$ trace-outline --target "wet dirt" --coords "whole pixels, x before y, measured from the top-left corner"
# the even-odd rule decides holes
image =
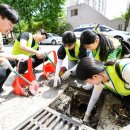
[[[51,103],[49,107],[55,110],[72,118],[80,122],[82,122],[86,125],[95,129],[97,128],[95,127],[97,127],[100,116],[101,111],[102,109],[104,98],[104,94],[100,96],[100,98],[95,106],[93,111],[92,112],[90,119],[90,122],[88,123],[87,124],[82,121],[86,110],[87,108],[88,103],[92,92],[92,90],[87,91],[83,89],[74,87],[67,86],[69,87],[64,91],[64,93],[59,96],[55,101]]]
[[[115,124],[123,127],[124,126],[128,125],[130,122],[130,111],[127,107],[126,109],[122,104],[115,104],[111,107],[112,111],[113,116],[114,114],[115,120]]]

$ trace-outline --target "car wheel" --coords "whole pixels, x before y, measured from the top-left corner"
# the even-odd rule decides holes
[[[120,36],[114,36],[114,38],[119,39],[117,40],[122,41],[124,39]]]
[[[55,40],[52,40],[51,44],[54,45],[56,45],[57,44]]]

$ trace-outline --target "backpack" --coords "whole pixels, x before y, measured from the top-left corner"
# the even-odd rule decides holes
[[[123,40],[121,42],[122,52],[121,57],[125,58],[129,58],[130,56],[130,43]]]
[[[124,83],[128,84],[123,78],[120,70],[119,63],[120,62],[116,62],[115,65],[115,69],[118,76]]]

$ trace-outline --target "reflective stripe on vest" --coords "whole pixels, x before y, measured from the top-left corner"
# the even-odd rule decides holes
[[[17,39],[14,44],[12,54],[16,55],[20,54],[24,54],[29,56],[30,55],[32,54],[20,49],[20,43]],[[30,32],[29,34],[29,38],[26,44],[26,46],[31,48],[32,43],[33,39],[33,36]],[[32,48],[36,50],[38,47],[38,43],[36,42],[34,47]]]
[[[75,51],[74,49],[75,53],[75,57],[71,56],[69,52],[69,50],[66,46],[65,49],[66,53],[68,56],[69,60],[74,61],[74,60],[78,60],[79,58],[78,59],[79,52],[80,44],[79,40],[76,40],[75,47]]]
[[[128,84],[125,84],[118,76],[115,69],[115,65],[111,66],[107,66],[106,68],[106,71],[113,85],[114,89],[113,90],[112,86],[110,86],[106,83],[105,82],[106,87],[107,87],[114,92],[120,94],[118,95],[126,96],[130,95],[130,88],[127,88]],[[129,64],[130,64],[130,59],[122,59],[121,61],[120,59],[120,64],[119,64],[121,72],[122,72],[125,66]]]

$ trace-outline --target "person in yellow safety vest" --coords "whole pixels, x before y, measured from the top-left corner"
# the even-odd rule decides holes
[[[44,29],[40,29],[42,30],[36,31],[38,32],[33,35],[32,33],[26,32],[25,32],[21,34],[20,35],[16,40],[13,47],[12,54],[14,55],[23,54],[28,56],[32,58],[33,68],[34,68],[41,64],[42,62],[43,64],[43,58],[45,62],[47,60],[44,55],[44,51],[39,51],[39,43],[45,39],[47,38],[47,34],[45,30]],[[19,67],[19,73],[24,73],[27,69],[27,61],[23,62],[20,62]]]
[[[19,17],[18,12],[8,5],[6,4],[0,4],[0,93],[3,92],[3,88],[2,87],[5,81],[9,75],[11,71],[10,69],[11,69],[16,65],[15,60],[20,60],[24,59],[25,60],[29,57],[27,57],[23,55],[14,55],[8,54],[4,52],[3,51],[3,41],[2,34],[6,35],[10,33],[13,29],[14,25],[19,21]]]
[[[121,52],[120,42],[116,39],[115,38],[104,36],[106,35],[96,33],[90,30],[87,30],[83,31],[81,35],[80,40],[81,45],[83,45],[83,47],[87,49],[92,51],[93,57],[95,57],[95,59],[102,61],[106,61],[118,58],[120,58]]]
[[[80,59],[87,56],[87,54],[86,49],[80,46],[80,43],[78,39],[76,39],[76,37],[74,33],[70,31],[65,31],[62,37],[62,39],[63,45],[59,46],[61,47],[59,48],[57,53],[58,57],[58,61],[56,67],[56,71],[54,79],[54,83],[53,87],[56,88],[58,87],[60,83],[60,79],[59,75],[60,69],[62,65],[64,58],[65,60],[66,54],[68,57],[68,71],[67,71],[63,74],[61,78],[64,80],[68,78],[71,75],[76,75],[75,71],[76,69],[77,64],[79,60]]]
[[[121,52],[122,50],[120,45],[121,45],[120,43],[117,39],[103,35],[103,34],[96,33],[90,30],[86,30],[84,31],[83,31],[80,38],[80,42],[82,46],[88,50],[91,50],[92,52],[93,57],[95,57],[95,59],[102,61],[102,62],[112,60],[113,58],[113,60],[121,57]],[[87,83],[85,87],[84,85],[84,89],[88,90],[88,89],[93,87],[92,85],[88,84]]]
[[[130,125],[128,125],[124,127],[119,130],[130,130]]]
[[[129,58],[123,59],[119,59],[116,61],[108,61],[105,63],[102,62],[93,58],[85,57],[80,60],[77,67],[76,73],[79,79],[83,80],[87,83],[94,85],[94,88],[89,102],[85,114],[83,121],[87,122],[89,121],[89,117],[104,87],[105,87],[116,94],[114,95],[118,95],[118,96],[121,100],[124,106],[128,109],[130,108],[129,104],[130,94],[130,79],[129,81],[130,73],[130,60]],[[116,64],[119,63],[118,66],[122,77],[120,77],[116,68]]]

